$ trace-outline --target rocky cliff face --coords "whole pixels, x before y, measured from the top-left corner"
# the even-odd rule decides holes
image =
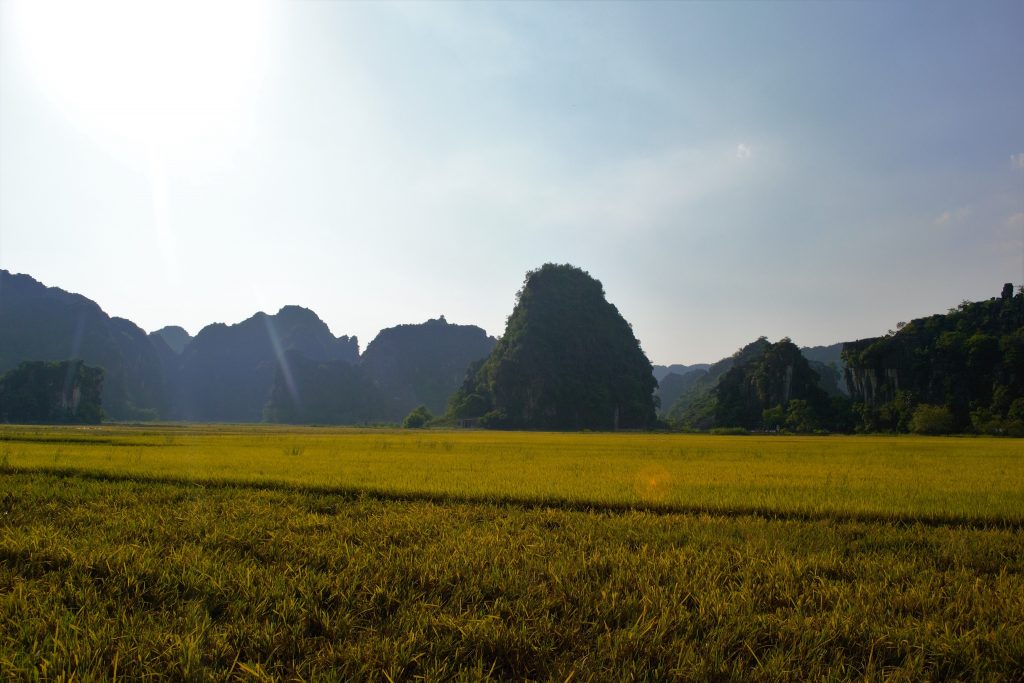
[[[854,364],[846,363],[844,370],[844,375],[847,391],[853,401],[860,402],[871,407],[878,407],[894,399],[896,392],[900,390],[899,367],[902,362],[898,353],[879,353],[865,356],[865,351],[885,338],[868,338],[845,343],[843,348],[844,357],[860,359]]]

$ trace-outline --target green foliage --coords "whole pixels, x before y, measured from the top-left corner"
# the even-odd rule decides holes
[[[421,405],[414,409],[404,418],[402,426],[408,429],[417,429],[424,428],[434,417],[425,406]]]
[[[780,404],[771,408],[765,409],[762,413],[762,424],[764,428],[769,431],[775,431],[779,429],[785,424],[786,418],[786,409]]]
[[[954,433],[955,428],[954,419],[949,409],[945,406],[939,406],[920,404],[914,410],[909,426],[909,430],[916,434],[931,435],[938,435]]]
[[[56,362],[26,361],[19,364],[17,368],[0,377],[0,422],[33,423],[77,423],[96,424],[102,420],[101,396],[104,373],[102,369],[86,366],[81,360]]]
[[[450,418],[479,418],[482,426],[561,430],[635,428],[647,428],[656,423],[653,395],[656,386],[651,367],[630,327],[613,305],[606,301],[601,283],[580,269],[569,265],[548,264],[528,273],[503,335],[486,361],[474,367],[448,406]]]
[[[1013,401],[1024,396],[1024,293],[1013,294],[1012,285],[1003,288],[1002,297],[978,302],[965,302],[945,314],[914,320],[888,336],[848,343],[842,352],[847,363],[847,380],[852,390],[854,401],[861,404],[861,429],[865,431],[908,431],[916,405],[944,406],[953,418],[953,431],[972,429],[983,432],[1008,433],[1003,423],[1008,420],[1008,410]]]
[[[787,337],[773,344],[762,338],[740,350],[732,359],[728,368],[719,377],[715,386],[702,397],[691,398],[681,420],[684,426],[707,428],[712,427],[738,427],[748,430],[776,430],[782,427],[793,432],[812,432],[832,424],[833,403],[843,401],[841,397],[830,398],[819,384],[819,377],[795,345]]]

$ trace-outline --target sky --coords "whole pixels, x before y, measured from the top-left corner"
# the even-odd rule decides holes
[[[904,321],[998,294],[1004,282],[1024,283],[1024,2],[729,3],[661,2],[355,3],[59,3],[0,1],[0,267],[85,296],[150,331],[173,323],[194,334],[211,322],[232,323],[294,303],[313,309],[337,335],[357,335],[363,349],[381,328],[439,317],[501,334],[526,272],[548,262],[573,263],[600,280],[654,364],[713,362],[762,335],[810,346],[880,335]]]

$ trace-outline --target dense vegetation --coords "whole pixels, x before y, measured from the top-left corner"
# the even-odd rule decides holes
[[[164,405],[165,388],[160,358],[145,332],[127,320],[110,317],[88,298],[56,288],[48,288],[26,275],[13,275],[4,269],[0,272],[0,373],[13,369],[23,361],[62,361],[81,358],[87,365],[104,369],[102,403],[104,412],[109,418],[125,420],[157,417]]]
[[[675,401],[665,413],[670,424],[686,429],[739,428],[749,430],[808,432],[821,430],[846,431],[850,429],[849,404],[837,385],[838,367],[831,359],[833,347],[797,348],[787,337],[774,344],[761,337],[729,357],[701,371],[690,372],[680,377],[667,375],[661,394]],[[809,360],[809,355],[822,360]]]
[[[37,423],[75,423],[98,424],[102,417],[101,396],[104,374],[102,369],[90,367],[79,361],[46,362],[42,361],[24,361],[14,369],[0,376],[0,422]]]
[[[381,431],[170,427],[138,429],[5,428],[0,437],[0,671],[13,678],[260,680],[908,680],[1018,681],[1024,676],[1024,557],[1022,462],[1011,440],[893,437],[725,438],[685,435]],[[661,503],[681,495],[723,496],[726,505],[683,514]],[[518,490],[512,472],[531,474],[533,485],[550,487],[545,503]],[[950,520],[933,514],[936,505],[960,506]],[[627,486],[613,493],[603,488],[618,473]],[[730,506],[729,500],[761,502],[758,509]],[[895,514],[870,514],[878,505],[895,507]]]
[[[574,266],[549,264],[529,273],[499,343],[476,326],[448,324],[444,318],[382,330],[361,356],[355,337],[335,337],[313,311],[288,305],[272,316],[261,312],[236,325],[210,324],[193,337],[180,327],[166,327],[147,335],[130,321],[109,317],[90,299],[40,284],[28,276],[0,272],[0,374],[25,361],[62,361],[75,357],[104,371],[101,399],[103,416],[117,420],[266,421],[324,424],[399,424],[417,406],[449,423],[508,428],[585,429],[649,428],[657,424],[655,414],[674,427],[690,430],[716,429],[946,433],[961,432],[1024,436],[1024,294],[1007,284],[999,298],[964,304],[946,313],[901,324],[886,337],[798,350],[787,338],[773,344],[763,337],[713,365],[651,367],[628,324],[605,298],[601,283]],[[8,395],[6,415],[38,415],[37,403],[14,409]]]
[[[637,428],[651,427],[655,422],[653,394],[656,384],[651,367],[629,325],[606,297],[601,283],[582,270],[570,265],[547,264],[528,273],[504,332],[488,359],[472,369],[458,393],[452,397],[449,414],[456,419],[478,419],[483,426],[561,430]]]
[[[999,298],[976,302],[966,302],[945,314],[914,320],[884,337],[848,343],[844,348],[847,380],[860,417],[860,428],[867,431],[906,431],[914,426],[929,431],[966,431],[973,429],[983,433],[1024,435],[1024,293],[1006,284]]]

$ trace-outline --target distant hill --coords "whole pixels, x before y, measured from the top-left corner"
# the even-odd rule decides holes
[[[677,381],[669,385],[669,389],[679,392],[675,401],[667,406],[662,402],[662,413],[670,423],[689,428],[706,429],[718,426],[740,426],[750,428],[761,428],[760,412],[756,421],[749,417],[756,411],[748,405],[748,412],[740,424],[722,424],[722,420],[734,423],[736,415],[724,413],[719,401],[726,391],[720,391],[720,385],[728,373],[738,368],[731,379],[735,385],[752,382],[746,373],[761,372],[759,382],[766,382],[773,371],[770,366],[758,369],[766,354],[785,355],[787,360],[782,366],[793,369],[786,371],[800,373],[800,379],[813,378],[817,391],[802,386],[794,396],[799,400],[812,400],[817,408],[832,402],[821,397],[836,398],[843,396],[838,384],[840,376],[834,364],[808,360],[805,354],[808,349],[798,349],[787,339],[774,344],[762,337],[740,349],[731,356],[711,365],[706,372],[697,371],[684,376],[685,382]],[[822,407],[817,416],[822,423],[818,426],[835,428],[838,422]],[[834,347],[817,347],[809,350],[810,354],[829,359]],[[806,371],[814,372],[809,376]],[[777,357],[773,362],[778,364]]]
[[[683,374],[672,372],[662,377],[659,381],[659,385],[655,393],[659,403],[659,414],[663,415],[685,394],[693,390],[695,386],[707,376],[708,372],[706,368],[697,368]]]
[[[167,326],[150,333],[150,337],[160,337],[174,353],[181,354],[186,346],[191,342],[192,338],[185,329],[178,326]]]
[[[266,421],[279,423],[359,425],[377,423],[395,414],[394,404],[378,388],[362,367],[343,360],[312,360],[298,350],[288,350],[284,356],[284,362],[277,366],[275,377],[263,416]]]
[[[409,324],[383,329],[367,347],[360,361],[363,368],[381,391],[393,404],[394,418],[399,420],[420,404],[436,416],[445,412],[449,398],[461,384],[471,363],[486,358],[496,344],[496,340],[477,326],[449,324],[442,316],[417,325]]]
[[[1008,283],[1003,288],[1000,297],[978,302],[965,302],[948,312],[914,320],[887,336],[860,340],[844,344],[843,356],[846,362],[846,380],[853,400],[861,406],[862,428],[869,431],[888,430],[905,431],[911,427],[917,407],[923,405],[939,407],[947,411],[954,431],[974,430],[993,434],[1024,433],[1024,294]]]
[[[285,351],[297,351],[310,361],[340,361],[352,364],[358,362],[358,340],[354,337],[334,337],[326,325],[311,310],[296,306],[285,306],[275,316],[260,312],[242,322],[232,325],[217,323],[203,328],[182,351],[177,368],[174,401],[174,417],[187,420],[206,421],[253,422],[262,420],[278,368],[287,369]]]
[[[477,326],[449,324],[443,317],[418,324],[405,324],[382,330],[369,345],[357,364],[343,368],[342,364],[312,361],[300,353],[291,356],[292,388],[282,368],[276,373],[271,398],[265,414],[272,421],[342,424],[398,423],[417,406],[424,404],[433,415],[444,413],[449,398],[459,387],[472,363],[486,357],[496,342]]]
[[[670,374],[676,374],[682,376],[697,370],[705,370],[709,368],[711,364],[703,363],[690,365],[677,364],[667,365],[653,365],[653,376],[660,382]]]
[[[714,407],[712,413],[715,426],[754,429],[769,429],[785,428],[795,432],[806,432],[832,428],[831,405],[828,394],[819,386],[819,377],[797,347],[787,337],[762,349],[762,353],[741,363],[735,363],[720,379],[714,391]]]
[[[103,409],[108,418],[119,420],[155,419],[163,414],[167,406],[166,389],[160,359],[144,331],[128,320],[110,317],[93,301],[81,295],[46,286],[27,275],[0,270],[0,372],[11,370],[23,361],[60,361],[77,359],[104,370],[102,398]]]
[[[630,328],[615,306],[607,301],[601,283],[582,270],[570,265],[547,264],[528,273],[504,332],[486,361],[475,366],[450,404],[450,419],[478,419],[483,426],[507,428],[530,428],[559,430],[637,428],[651,427],[655,421],[653,393],[656,385],[651,365]]]
[[[676,400],[667,409],[663,403],[663,411],[670,423],[691,428],[706,429],[713,426],[713,398],[711,394],[724,374],[737,364],[741,365],[761,356],[770,344],[765,337],[761,337],[736,351],[733,355],[712,364],[704,371],[693,378]]]
[[[842,357],[843,341],[829,346],[801,347],[800,352],[810,362],[812,367],[822,375],[824,388],[832,395],[843,395],[848,396],[849,392],[843,379],[845,371],[845,362]],[[827,366],[830,370],[826,370],[823,366]]]

